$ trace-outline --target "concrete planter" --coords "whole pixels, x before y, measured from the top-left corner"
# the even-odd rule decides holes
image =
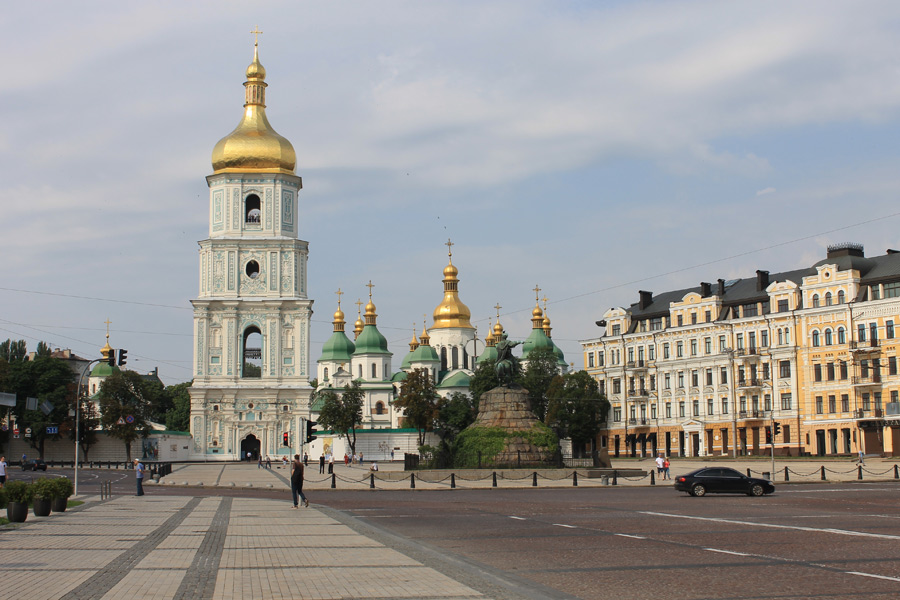
[[[25,503],[13,502],[9,502],[7,506],[7,517],[10,522],[21,523],[26,521],[28,514],[28,505]]]

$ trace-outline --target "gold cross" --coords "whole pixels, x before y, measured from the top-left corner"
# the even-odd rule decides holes
[[[365,286],[369,288],[369,298],[371,301],[372,295],[372,288],[374,287],[374,283],[373,285],[370,279],[369,282],[369,283]]]
[[[256,25],[254,30],[249,33],[256,35],[255,36],[255,46],[258,46],[258,35],[264,33],[258,29],[258,25]]]
[[[543,301],[544,305],[544,311],[546,312],[548,300],[549,300],[545,295],[541,300]]]
[[[541,290],[536,284],[535,288],[533,288],[533,292],[534,290],[536,294],[536,302],[538,302],[539,294]]]
[[[492,308],[495,308],[497,312],[497,317],[499,322],[500,310],[503,307],[498,303]]]
[[[336,293],[337,296],[338,294],[338,308],[340,308],[341,304],[341,296],[345,293],[339,288]]]
[[[358,316],[362,315],[361,314],[361,308],[360,308],[363,303],[362,302],[360,299],[358,299],[355,304],[357,305],[358,309]]]
[[[452,258],[452,248],[453,244],[450,238],[448,238],[448,240],[444,245],[448,245],[448,256]]]

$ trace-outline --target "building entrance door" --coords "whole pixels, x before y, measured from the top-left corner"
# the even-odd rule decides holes
[[[241,441],[241,460],[258,460],[260,455],[261,441],[252,434],[249,434],[245,439]]]
[[[816,450],[818,456],[825,456],[826,452],[825,430],[816,430],[816,438],[817,452]]]

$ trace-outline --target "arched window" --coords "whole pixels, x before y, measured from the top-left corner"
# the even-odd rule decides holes
[[[261,333],[259,328],[255,326],[250,326],[244,331],[243,340],[243,351],[242,378],[260,378],[262,371],[262,352],[263,342]]]
[[[254,260],[250,260],[246,265],[245,270],[246,275],[251,279],[255,279],[259,277],[260,267],[258,262]]]
[[[447,351],[445,347],[441,347],[441,370],[446,372],[447,368]]]
[[[358,377],[361,379],[363,377],[363,373],[362,366],[360,363],[358,366]]]
[[[837,343],[840,344],[845,344],[846,342],[846,332],[844,328],[843,327],[839,327],[837,331]]]
[[[819,332],[817,331],[813,331],[812,334],[812,343],[813,347],[817,347],[820,346]]]
[[[380,415],[385,414],[385,408],[384,403],[380,401],[376,403],[375,408],[375,414]]]
[[[839,291],[837,297],[837,304],[841,304],[845,303],[845,295],[844,291]]]
[[[377,379],[377,368],[375,363],[372,363],[371,368],[371,375],[372,379]]]
[[[819,307],[820,305],[820,300],[818,294],[814,294],[812,298],[812,307]]]
[[[791,344],[790,329],[786,327],[785,332],[785,344],[789,345]]]
[[[454,369],[458,369],[459,367],[459,360],[458,349],[457,347],[453,347],[451,351],[452,353],[452,368]]]
[[[250,194],[245,200],[245,223],[254,224],[259,224],[261,220],[261,207],[260,198],[255,194]]]
[[[329,371],[327,367],[325,367],[323,371],[323,380],[327,381],[329,376]]]
[[[779,345],[783,345],[784,341],[783,330],[779,328],[777,332],[778,338],[778,343]]]
[[[833,342],[832,337],[832,330],[830,329],[826,329],[824,339],[825,337],[825,346],[832,345]]]
[[[832,295],[829,291],[825,296],[825,306],[831,306],[832,304]]]

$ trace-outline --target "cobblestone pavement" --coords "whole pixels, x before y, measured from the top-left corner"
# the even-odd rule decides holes
[[[451,600],[481,598],[486,596],[360,533],[315,508],[292,509],[289,502],[247,498],[156,496],[149,494],[143,497],[119,497],[103,502],[90,498],[82,508],[40,519],[30,514],[27,523],[0,531],[0,598],[21,600],[156,599],[320,599],[343,598],[373,599],[404,598]]]

